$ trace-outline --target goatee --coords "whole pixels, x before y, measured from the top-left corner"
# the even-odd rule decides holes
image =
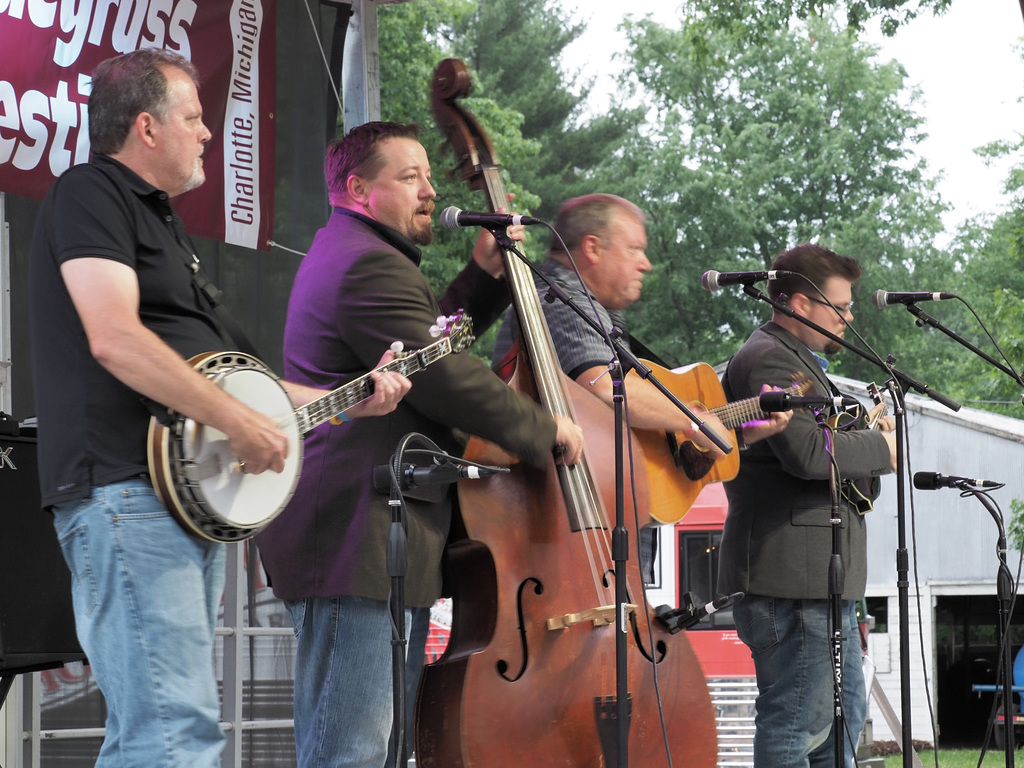
[[[431,226],[429,225],[423,230],[419,230],[415,232],[412,241],[415,245],[422,246],[428,246],[433,242],[434,236],[434,232]]]

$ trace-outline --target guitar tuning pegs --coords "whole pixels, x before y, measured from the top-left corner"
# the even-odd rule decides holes
[[[402,341],[396,340],[390,345],[390,349],[396,357],[400,356],[404,350],[404,345]]]

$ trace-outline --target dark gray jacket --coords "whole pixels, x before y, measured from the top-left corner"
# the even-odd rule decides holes
[[[832,550],[831,501],[825,435],[810,411],[799,410],[782,433],[753,445],[741,455],[738,477],[725,485],[729,506],[721,546],[718,590],[722,593],[741,592],[792,599],[822,599],[828,597],[828,565]],[[790,386],[792,374],[802,374],[814,382],[814,391],[807,394],[828,395],[835,393],[816,358],[800,340],[771,321],[755,331],[730,362],[723,383],[730,400],[757,396],[763,383],[784,387]],[[889,448],[881,433],[860,428],[834,432],[834,454],[842,479],[877,477],[891,471]],[[863,598],[866,580],[866,542],[865,519],[844,497],[839,504],[842,522],[841,551],[846,573],[844,599]]]

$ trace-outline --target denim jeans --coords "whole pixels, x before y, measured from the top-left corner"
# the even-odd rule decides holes
[[[70,568],[77,635],[107,705],[106,734],[96,766],[100,768],[219,768],[224,736],[219,726],[220,707],[213,663],[214,634],[224,583],[225,547],[188,536],[159,502],[148,481],[137,479],[94,488],[90,499],[54,507],[54,524],[65,560]]]
[[[392,622],[387,602],[354,596],[331,597],[284,601],[293,623],[297,640],[294,681],[294,711],[297,763],[302,768],[384,768],[393,720],[392,655]],[[411,623],[411,609],[405,611],[406,637]]]
[[[748,594],[733,610],[739,637],[750,648],[756,671],[758,691],[755,708],[754,768],[834,768],[833,734],[833,674],[828,601],[783,599]],[[845,761],[847,768],[855,765],[856,746],[866,717],[867,700],[854,601],[843,601],[843,711],[846,722]]]

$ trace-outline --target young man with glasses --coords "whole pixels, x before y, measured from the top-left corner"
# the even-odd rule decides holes
[[[826,434],[810,411],[795,412],[787,428],[746,450],[736,479],[725,485],[729,506],[722,539],[718,591],[725,594],[741,591],[747,596],[733,609],[739,636],[752,652],[759,692],[755,707],[754,768],[797,768],[833,766],[833,683],[829,623],[829,563],[832,552],[832,507]],[[786,313],[775,310],[771,321],[756,330],[730,361],[723,382],[728,398],[738,400],[758,395],[763,383],[786,388],[795,373],[814,381],[814,395],[832,395],[838,391],[826,375],[828,356],[840,351],[842,345]],[[789,273],[768,282],[769,297],[840,339],[852,317],[852,288],[862,271],[857,261],[817,245],[803,244],[780,254],[770,269]],[[840,499],[841,553],[846,572],[843,592],[845,763],[851,767],[868,706],[854,604],[866,593],[866,522],[855,504],[844,496]],[[877,430],[866,430],[861,415],[850,429],[833,431],[831,448],[842,479],[876,478],[895,469],[894,420],[881,419]]]

